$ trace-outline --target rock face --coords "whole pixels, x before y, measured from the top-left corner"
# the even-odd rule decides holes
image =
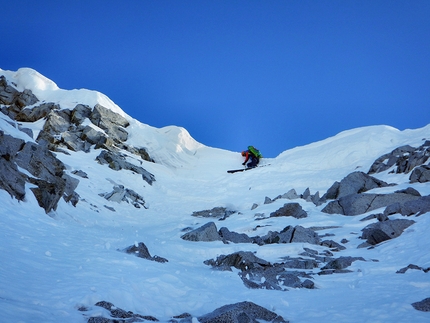
[[[123,149],[136,155],[147,161],[153,161],[143,147],[132,147],[126,144],[128,134],[125,128],[129,126],[129,122],[122,116],[98,104],[94,108],[78,103],[73,110],[63,109],[57,104],[50,102],[44,102],[37,104],[39,100],[30,90],[18,91],[1,75],[0,80],[0,96],[1,112],[8,116],[13,120],[25,122],[33,122],[46,118],[43,127],[36,139],[36,143],[13,138],[2,131],[0,135],[0,177],[1,181],[0,187],[8,192],[12,197],[23,200],[25,196],[25,183],[29,182],[35,185],[31,190],[42,208],[48,213],[56,208],[61,197],[75,205],[80,200],[75,190],[80,181],[64,173],[66,168],[62,163],[52,152],[68,153],[67,150],[89,152],[91,148],[104,149],[97,159],[101,163],[106,163],[115,170],[126,169],[142,175],[143,180],[151,185],[155,180],[154,175],[142,168],[127,161],[117,151]],[[122,198],[130,201],[135,207],[144,205],[143,199],[136,193],[125,189]],[[19,127],[33,139],[32,130]],[[118,197],[121,192],[115,189],[110,198]],[[29,172],[31,177],[19,171],[19,167]]]
[[[418,196],[404,192],[396,192],[398,193],[384,194],[351,194],[329,203],[322,209],[322,212],[330,214],[340,214],[352,216],[362,214],[379,208],[386,207],[395,203],[403,204],[403,203],[419,199]]]
[[[415,221],[406,219],[396,219],[394,220],[389,220],[373,223],[367,226],[362,230],[363,232],[361,238],[366,239],[367,243],[371,245],[375,245],[381,242],[398,237],[402,234],[404,230],[410,226],[415,223]]]
[[[335,182],[328,190],[326,194],[321,198],[324,200],[335,199],[339,199],[348,195],[362,193],[375,188],[390,186],[385,182],[377,179],[362,172],[353,172],[347,176],[339,182]]]
[[[373,163],[368,172],[370,174],[378,173],[389,169],[394,167],[393,172],[398,173],[408,173],[416,167],[422,165],[429,159],[430,155],[430,142],[428,139],[424,144],[417,148],[412,147],[408,145],[403,146],[397,148],[390,153],[384,155],[380,157]]]
[[[150,186],[155,180],[155,176],[141,167],[128,162],[124,156],[105,150],[104,149],[96,159],[100,164],[107,164],[111,169],[116,170],[120,170],[125,169],[142,175],[142,179],[146,181]]]
[[[18,200],[23,200],[25,196],[25,183],[28,182],[37,186],[30,189],[35,196],[40,206],[48,213],[57,208],[58,202],[62,196],[67,202],[71,201],[75,206],[78,201],[78,195],[74,191],[78,185],[79,181],[65,174],[65,166],[56,156],[45,147],[31,142],[25,142],[0,132],[0,169],[1,187]],[[27,175],[18,170],[19,167],[29,172],[32,176]]]

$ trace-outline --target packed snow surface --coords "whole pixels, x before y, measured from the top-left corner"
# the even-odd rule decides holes
[[[416,311],[410,304],[430,297],[430,274],[415,269],[399,275],[396,271],[411,264],[430,268],[429,240],[430,214],[414,218],[416,222],[399,237],[383,243],[372,249],[359,249],[361,229],[371,222],[359,221],[368,214],[357,216],[330,215],[320,212],[324,205],[318,206],[300,199],[296,200],[308,214],[308,218],[298,219],[287,217],[256,221],[255,213],[269,214],[285,204],[285,199],[264,205],[265,197],[275,198],[293,188],[300,194],[307,188],[322,195],[335,182],[356,170],[367,171],[375,159],[404,144],[417,147],[430,137],[430,125],[420,129],[400,131],[388,126],[373,126],[346,131],[325,140],[285,151],[276,158],[262,160],[261,167],[247,172],[228,174],[225,170],[240,168],[243,159],[239,153],[208,147],[195,141],[184,128],[172,126],[159,129],[144,124],[130,117],[103,94],[86,90],[61,90],[54,83],[31,69],[21,69],[16,72],[0,70],[0,74],[17,84],[19,90],[29,87],[40,100],[58,102],[62,108],[73,108],[78,102],[94,106],[97,102],[126,117],[130,121],[128,145],[145,147],[156,162],[139,161],[138,157],[130,155],[129,159],[155,175],[156,180],[151,187],[140,176],[129,171],[115,171],[94,161],[100,151],[57,153],[57,157],[65,163],[68,174],[77,169],[88,173],[88,179],[74,176],[80,180],[77,192],[82,198],[75,207],[61,200],[56,211],[47,215],[39,205],[27,185],[26,201],[19,202],[0,189],[1,212],[0,221],[0,310],[2,322],[85,322],[89,315],[103,314],[105,310],[93,305],[103,299],[125,310],[144,315],[151,315],[166,323],[174,316],[187,312],[198,317],[224,305],[249,300],[294,322],[430,322],[430,313]],[[216,271],[202,262],[238,251],[253,251],[259,257],[271,262],[281,262],[281,257],[296,257],[305,247],[322,251],[325,247],[300,243],[264,245],[185,241],[181,237],[185,228],[197,228],[210,221],[215,221],[217,226],[253,236],[281,230],[288,225],[338,227],[317,232],[321,234],[334,233],[333,240],[347,239],[346,250],[338,252],[334,256],[361,256],[367,260],[351,264],[352,273],[314,276],[315,289],[290,289],[286,291],[247,289],[235,271]],[[145,198],[147,208],[136,208],[129,204],[108,201],[98,194],[110,192],[115,184],[134,190]],[[191,212],[214,208],[221,205],[238,211],[223,221],[193,217]],[[118,251],[139,242],[145,243],[151,254],[166,258],[169,262],[161,263],[140,258]],[[374,177],[399,185],[373,191],[386,193],[408,187],[408,175],[384,172]],[[0,114],[0,130],[28,141],[33,140],[8,122],[10,118]],[[429,183],[413,185],[423,196],[430,194]],[[44,123],[37,123],[24,125],[38,131]],[[81,307],[91,308],[88,312],[77,311]],[[254,203],[259,204],[256,209],[250,210]]]

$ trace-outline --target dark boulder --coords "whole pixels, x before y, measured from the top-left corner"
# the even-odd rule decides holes
[[[417,182],[421,183],[430,182],[430,165],[424,165],[422,166],[416,167],[412,172],[409,178],[410,182],[413,183],[417,183]]]
[[[294,227],[290,226],[285,227],[281,232],[273,231],[275,232],[269,231],[265,236],[259,237],[253,237],[253,242],[259,245],[269,244],[276,243],[293,243],[297,242],[315,244],[320,244],[320,239],[317,233],[311,229],[307,229],[299,225]]]
[[[201,323],[253,323],[264,321],[264,322],[281,323],[289,323],[277,314],[251,302],[245,301],[246,302],[235,303],[237,304],[226,305],[219,308],[208,314],[198,317],[198,321]]]
[[[388,206],[395,203],[403,203],[414,200],[419,199],[419,197],[413,194],[396,192],[389,194],[351,194],[334,201],[329,202],[322,210],[322,212],[330,214],[341,214],[351,216],[362,214],[376,209]]]
[[[145,180],[148,184],[152,185],[155,180],[155,176],[141,167],[128,162],[124,156],[110,151],[104,150],[95,158],[101,165],[106,164],[112,169],[118,171],[124,169],[129,170],[142,175],[143,180]]]
[[[423,300],[418,302],[412,303],[411,305],[417,310],[425,312],[430,312],[430,298],[427,298]]]
[[[393,220],[389,220],[380,222],[373,223],[365,227],[362,231],[363,232],[361,238],[366,239],[367,243],[371,245],[375,245],[381,242],[398,237],[402,234],[404,230],[410,226],[415,223],[415,221],[406,219],[397,219]]]
[[[362,193],[375,188],[384,187],[389,186],[389,184],[383,181],[377,179],[362,172],[357,171],[350,174],[343,179],[339,182],[335,182],[328,190],[326,194],[320,200],[337,199],[351,194]]]
[[[168,262],[168,260],[164,258],[157,256],[151,256],[149,251],[147,247],[143,242],[139,242],[139,243],[128,247],[122,251],[128,254],[132,254],[138,257],[162,263]]]
[[[219,234],[216,226],[214,222],[209,222],[204,225],[200,227],[181,236],[182,240],[195,241],[204,241],[208,242],[213,241],[218,241],[222,240],[221,236]]]
[[[223,227],[219,230],[219,234],[222,238],[224,242],[228,242],[229,241],[235,243],[250,243],[254,240],[247,235],[243,233],[242,234],[235,232],[231,232],[228,228],[224,227]]]
[[[304,211],[299,203],[287,203],[282,207],[280,208],[276,211],[271,213],[270,216],[271,217],[291,216],[298,219],[307,217],[307,215],[306,211]]]

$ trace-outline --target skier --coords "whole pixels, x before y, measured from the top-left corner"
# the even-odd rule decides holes
[[[249,168],[253,168],[257,166],[259,162],[259,156],[257,156],[253,153],[253,149],[249,149],[245,151],[242,151],[241,155],[244,157],[245,157],[245,161],[241,164],[244,165],[249,161],[247,160],[252,160],[246,165],[248,169]]]

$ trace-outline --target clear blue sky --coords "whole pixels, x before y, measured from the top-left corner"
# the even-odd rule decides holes
[[[341,131],[361,126],[385,124],[401,129],[422,127],[430,122],[430,1],[399,0],[321,1],[292,0],[272,1],[199,0],[71,1],[67,0],[39,1],[12,0],[1,4],[0,68],[12,71],[24,66],[35,69],[64,89],[85,88],[99,91],[107,95],[127,113],[142,122],[157,127],[171,125],[184,126],[197,141],[209,146],[241,152],[249,144],[255,145],[268,157],[274,157],[286,149],[324,139]]]

